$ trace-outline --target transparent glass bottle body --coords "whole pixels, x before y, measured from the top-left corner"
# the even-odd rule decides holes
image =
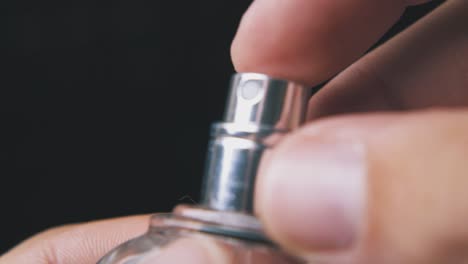
[[[179,206],[170,214],[156,214],[151,217],[149,229],[144,235],[130,240],[111,251],[98,262],[98,264],[137,264],[143,262],[147,256],[155,257],[167,247],[176,242],[182,239],[202,236],[209,239],[228,252],[228,263],[247,264],[259,263],[264,264],[268,263],[275,264],[293,264],[306,263],[299,259],[291,256],[282,251],[270,242],[264,237],[259,224],[253,217],[244,214],[220,212],[191,207]]]

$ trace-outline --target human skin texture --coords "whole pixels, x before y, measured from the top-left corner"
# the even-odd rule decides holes
[[[257,72],[314,86],[336,75],[309,101],[308,124],[285,138],[262,165],[256,186],[255,211],[269,235],[286,250],[305,259],[309,263],[396,263],[403,264],[468,263],[468,191],[468,51],[468,0],[450,0],[406,30],[370,53],[363,55],[398,19],[407,6],[426,1],[382,0],[255,0],[244,16],[232,45],[232,60],[238,72]],[[22,243],[0,258],[0,263],[27,263],[34,259],[34,263],[94,263],[110,249],[125,240],[143,233],[147,225],[147,215],[60,227],[44,232]],[[230,252],[208,239],[201,241],[194,239],[176,243],[154,259],[147,259],[145,263],[177,263],[183,247],[185,263],[233,263]],[[272,263],[266,255],[255,263]]]

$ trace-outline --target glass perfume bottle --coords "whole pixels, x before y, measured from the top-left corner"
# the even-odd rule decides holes
[[[200,206],[192,206],[178,205],[171,214],[157,214],[152,216],[147,233],[118,246],[101,259],[97,264],[138,264],[148,255],[154,256],[163,249],[175,242],[188,237],[204,236],[228,249],[231,254],[233,263],[257,263],[255,258],[263,255],[275,260],[275,263],[285,263],[290,264],[303,263],[300,259],[289,255],[276,246],[264,233],[261,225],[253,214],[253,199],[255,179],[261,162],[268,153],[281,139],[285,134],[299,127],[304,121],[306,105],[310,92],[305,86],[289,81],[272,78],[264,74],[250,73],[239,73],[232,77],[229,96],[224,121],[213,125],[202,192],[202,202]]]

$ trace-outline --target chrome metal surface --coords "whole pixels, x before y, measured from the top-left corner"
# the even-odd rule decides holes
[[[272,78],[266,75],[254,73],[241,73],[233,76],[231,83],[231,88],[225,115],[224,122],[214,124],[212,130],[212,139],[209,146],[202,196],[202,202],[205,207],[220,211],[230,211],[246,213],[252,213],[253,207],[253,194],[256,175],[261,161],[267,149],[273,147],[281,138],[284,134],[299,127],[304,121],[309,90],[305,86],[289,81]]]

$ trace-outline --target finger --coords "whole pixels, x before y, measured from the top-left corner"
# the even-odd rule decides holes
[[[447,1],[447,2],[404,32],[377,49],[370,53],[337,76],[317,94],[310,100],[309,118],[313,119],[334,114],[354,112],[364,112],[382,110],[400,110],[419,109],[437,106],[468,106],[468,62],[468,35],[466,28],[468,21],[468,1],[462,0]]]
[[[87,223],[70,225],[52,229],[39,234],[27,240],[8,252],[0,258],[0,264],[15,263],[36,263],[40,264],[59,263],[63,264],[72,263],[94,264],[106,253],[116,246],[125,241],[144,233],[148,227],[148,223],[149,217],[142,215]]]
[[[467,251],[468,245],[468,194],[465,189],[468,184],[468,110],[415,112],[407,114],[383,114],[346,116],[320,121],[306,127],[282,141],[262,169],[256,191],[256,209],[269,234],[288,250],[313,260],[320,260],[324,263],[399,263],[406,264],[465,263],[468,259]]]
[[[260,72],[274,76],[302,82],[311,85],[317,84],[334,75],[359,57],[377,41],[399,18],[407,5],[425,1],[385,0],[350,0],[340,1],[318,0],[295,0],[291,1],[273,0],[255,0],[243,18],[231,48],[232,59],[237,72]]]

